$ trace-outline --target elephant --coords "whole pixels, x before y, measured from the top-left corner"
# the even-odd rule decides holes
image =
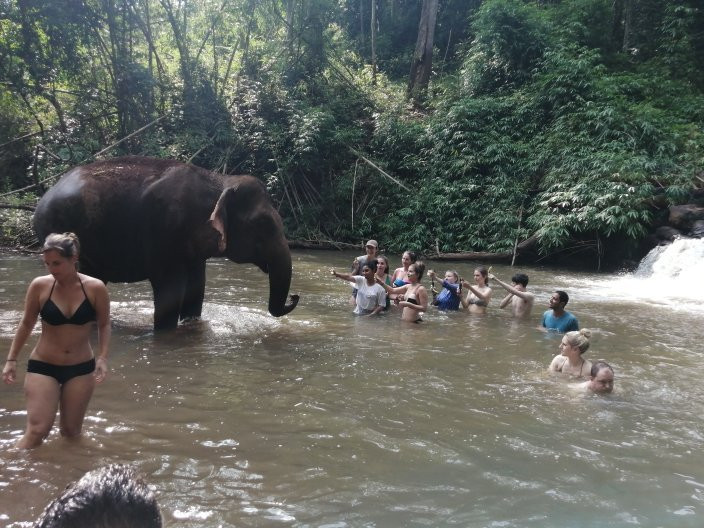
[[[150,281],[154,299],[154,330],[174,329],[180,320],[200,317],[204,300],[206,259],[216,256],[224,256],[237,263],[253,263],[270,276],[268,310],[273,316],[280,317],[292,311],[298,303],[299,295],[292,295],[287,303],[292,273],[291,256],[282,221],[261,181],[251,175],[225,175],[174,160],[129,156],[96,162],[71,169],[40,199],[34,213],[33,226],[40,239],[53,232],[75,232],[81,244],[80,261],[81,271],[105,282],[125,282]]]

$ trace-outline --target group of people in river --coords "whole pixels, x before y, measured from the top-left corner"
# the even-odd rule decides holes
[[[110,319],[110,302],[104,282],[78,272],[79,241],[73,233],[53,233],[45,239],[42,249],[43,260],[49,274],[37,277],[30,284],[26,293],[24,311],[2,372],[4,382],[10,384],[16,382],[18,357],[40,316],[42,321],[41,334],[29,357],[24,383],[27,411],[26,431],[16,444],[20,449],[39,446],[48,435],[60,410],[60,434],[69,439],[80,435],[86,411],[96,384],[104,380],[108,371],[107,362],[111,332]],[[370,239],[366,245],[366,254],[355,259],[350,274],[330,270],[334,276],[354,284],[351,300],[356,314],[374,316],[390,309],[392,303],[402,309],[401,320],[419,323],[431,303],[441,310],[459,310],[460,306],[472,314],[485,314],[493,295],[488,281],[493,280],[508,292],[500,304],[501,309],[510,306],[514,317],[529,317],[534,303],[534,295],[527,291],[528,277],[524,274],[515,274],[510,285],[501,281],[481,265],[474,270],[474,284],[463,280],[455,270],[445,272],[440,291],[433,287],[437,276],[432,270],[427,271],[433,283],[430,294],[422,283],[426,268],[413,251],[403,252],[401,266],[391,273],[388,258],[378,254],[378,242]],[[570,297],[563,291],[557,291],[550,297],[550,309],[543,314],[540,329],[564,333],[559,354],[551,363],[549,370],[588,380],[582,384],[584,389],[597,393],[608,393],[613,389],[613,369],[603,361],[592,363],[581,356],[589,347],[590,331],[580,328],[576,317],[564,309]],[[98,354],[94,354],[89,337],[95,322],[98,333]]]
[[[439,290],[434,286],[438,275],[432,270],[427,270],[432,283],[431,289],[432,301],[422,281],[426,268],[415,252],[406,250],[402,256],[401,265],[391,273],[388,258],[379,253],[377,240],[369,240],[365,246],[366,254],[355,258],[349,273],[342,273],[332,268],[331,275],[354,284],[350,301],[355,306],[354,313],[361,316],[375,316],[389,310],[392,303],[402,309],[401,320],[418,323],[431,304],[439,310],[456,311],[461,307],[471,314],[485,314],[492,297],[492,289],[489,285],[490,279],[500,285],[507,293],[500,303],[500,309],[510,307],[514,317],[524,319],[530,316],[535,300],[535,295],[527,290],[529,278],[525,273],[518,273],[513,276],[510,284],[502,281],[491,273],[491,267],[479,266],[473,272],[474,284],[462,279],[455,270],[446,270]],[[591,333],[588,329],[579,329],[579,322],[573,314],[564,309],[570,298],[565,291],[557,290],[550,297],[548,310],[543,313],[539,330],[564,333],[559,347],[560,353],[554,358],[549,367],[550,372],[561,373],[575,379],[586,379],[578,388],[600,394],[609,393],[613,391],[614,372],[612,367],[604,361],[591,362],[581,356],[589,349]]]

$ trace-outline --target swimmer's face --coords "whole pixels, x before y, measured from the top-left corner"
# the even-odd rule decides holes
[[[381,273],[385,273],[386,271],[386,263],[384,259],[378,259],[377,262],[377,271]]]
[[[512,286],[516,289],[520,291],[525,291],[525,286],[522,285],[522,284],[514,282],[512,282]]]
[[[365,265],[362,269],[362,273],[365,278],[368,278],[373,277],[374,273],[374,272],[372,269]]]
[[[614,378],[614,373],[608,368],[602,368],[591,381],[590,388],[592,392],[605,394],[613,392]]]
[[[418,278],[417,273],[414,266],[412,265],[411,264],[407,273],[408,278],[409,282],[414,283],[418,282]]]
[[[552,308],[557,308],[561,303],[560,299],[559,294],[555,293],[553,293],[549,301],[549,307]]]
[[[486,280],[479,270],[475,270],[473,276],[476,283],[481,284],[485,284]]]
[[[565,356],[569,354],[570,351],[574,348],[568,341],[566,336],[564,337],[563,337],[561,342],[559,346],[559,349],[561,353],[561,355]]]
[[[457,277],[451,272],[449,271],[445,273],[445,280],[450,283],[453,284],[455,284],[457,280]]]
[[[402,264],[404,267],[408,267],[411,263],[411,259],[409,254],[407,252],[402,254]]]
[[[45,266],[48,272],[55,277],[61,277],[67,274],[75,273],[76,269],[77,256],[69,257],[65,257],[58,251],[54,249],[44,251],[42,258]]]

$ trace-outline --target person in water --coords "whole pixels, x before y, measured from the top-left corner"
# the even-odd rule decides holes
[[[463,307],[468,309],[471,314],[484,314],[491,299],[492,290],[488,285],[488,269],[482,265],[475,269],[473,274],[476,286],[466,281],[462,281],[462,286],[468,290],[467,297],[461,300]]]
[[[437,295],[433,304],[438,307],[439,310],[446,310],[455,311],[459,309],[461,293],[461,288],[459,283],[460,279],[458,273],[453,270],[447,270],[444,279],[442,282],[442,289]],[[434,282],[436,275],[433,270],[429,270],[428,274],[432,281]]]
[[[528,275],[521,273],[517,273],[511,278],[512,284],[509,285],[499,279],[494,274],[489,274],[489,278],[495,281],[504,289],[508,292],[500,304],[501,309],[506,308],[510,302],[512,314],[516,318],[525,318],[529,317],[533,306],[535,297],[533,293],[527,291]]]
[[[155,495],[144,480],[132,467],[121,464],[112,464],[87,472],[81,479],[68,486],[63,493],[49,504],[34,525],[35,528],[73,528],[82,527],[105,528],[162,528],[162,517]]]
[[[540,329],[544,331],[556,331],[562,333],[579,330],[579,324],[577,318],[571,313],[564,309],[569,300],[568,293],[558,290],[551,295],[549,302],[550,309],[544,312],[541,324]]]
[[[377,258],[377,268],[376,275],[384,284],[391,285],[391,277],[388,272],[389,270],[389,262],[388,258],[384,255],[379,255]],[[386,307],[383,309],[387,310],[390,306],[390,299],[388,295],[386,297]]]
[[[609,364],[602,360],[599,360],[592,365],[590,372],[590,378],[589,380],[578,385],[578,388],[597,394],[607,394],[612,392],[614,387],[614,373],[613,369]]]
[[[363,266],[368,262],[374,260],[376,262],[378,250],[378,244],[376,240],[368,240],[365,246],[366,254],[355,258],[352,264],[350,274],[352,276],[361,276]],[[356,302],[357,288],[353,287],[350,299],[350,304],[355,306]]]
[[[417,254],[412,251],[405,251],[402,255],[402,266],[395,269],[391,278],[392,286],[396,288],[410,283],[408,276],[409,266],[417,261]],[[396,297],[396,294],[391,294],[389,298],[393,301]]]
[[[48,436],[56,417],[57,409],[60,409],[60,432],[62,436],[72,438],[80,435],[85,414],[96,383],[103,382],[108,371],[107,358],[111,332],[108,291],[100,280],[78,273],[77,267],[80,248],[78,239],[73,233],[53,234],[47,236],[42,248],[43,260],[49,274],[35,278],[29,285],[25,300],[24,312],[11,346],[3,371],[3,380],[9,384],[16,382],[18,357],[40,315],[42,320],[41,335],[29,358],[24,384],[27,409],[27,422],[25,434],[17,443],[18,448],[31,448],[38,446]],[[93,322],[97,322],[99,354],[94,357],[90,339]]]
[[[590,374],[592,366],[591,362],[583,358],[583,354],[589,349],[591,333],[588,329],[580,329],[582,330],[568,332],[564,335],[559,346],[560,353],[554,357],[549,367],[549,371],[565,374],[577,378],[585,378]]]
[[[410,265],[407,272],[407,276],[410,282],[398,287],[392,287],[382,283],[377,278],[377,283],[384,287],[387,294],[394,294],[397,296],[394,302],[403,309],[401,319],[405,321],[418,322],[422,320],[422,313],[428,310],[428,294],[426,289],[421,283],[422,278],[425,270],[425,266],[422,261],[417,261]]]
[[[338,273],[335,269],[331,269],[331,274],[336,277],[354,283],[357,289],[356,304],[354,311],[355,315],[378,315],[386,306],[386,294],[384,290],[375,280],[377,265],[377,260],[368,260],[362,268],[362,276],[343,273]]]

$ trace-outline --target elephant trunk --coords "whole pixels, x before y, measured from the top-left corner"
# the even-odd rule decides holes
[[[292,311],[296,306],[299,299],[299,295],[291,295],[291,301],[287,306],[286,302],[290,286],[292,271],[290,251],[286,245],[285,251],[279,253],[276,257],[269,260],[267,267],[270,288],[268,309],[272,316],[279,317],[285,315]]]

